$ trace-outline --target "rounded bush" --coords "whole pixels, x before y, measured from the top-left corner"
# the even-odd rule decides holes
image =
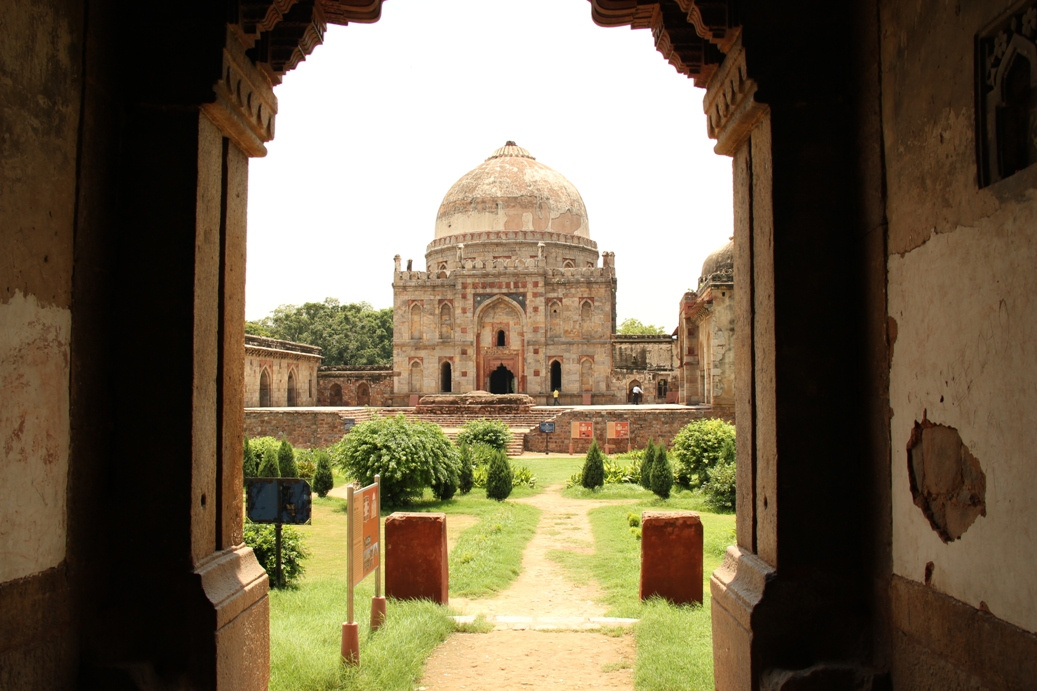
[[[486,497],[499,501],[504,501],[510,494],[513,487],[513,476],[508,458],[502,450],[495,449],[487,464],[486,487]]]
[[[276,580],[276,543],[275,526],[271,524],[257,524],[245,519],[243,534],[243,542],[252,548],[259,563],[266,571],[270,580],[271,587],[278,587]],[[285,587],[291,585],[304,573],[303,560],[308,556],[300,532],[292,526],[282,526],[282,572]]]
[[[723,458],[725,445],[729,442],[734,445],[736,427],[720,419],[704,419],[691,422],[678,432],[670,446],[678,465],[678,473],[683,482],[686,477],[689,488],[700,487],[707,479],[707,471]]]
[[[506,424],[502,420],[478,419],[466,423],[458,434],[456,441],[459,446],[469,446],[475,444],[484,444],[505,452],[512,439],[512,435]]]
[[[433,487],[457,477],[459,462],[456,450],[438,425],[408,420],[403,414],[394,417],[373,419],[357,425],[338,443],[329,448],[333,462],[344,470],[347,475],[365,486],[372,483],[376,474],[380,476],[383,503],[390,506],[402,505],[420,497],[426,487]]]

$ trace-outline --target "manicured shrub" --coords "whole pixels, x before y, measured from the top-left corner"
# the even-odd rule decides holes
[[[286,439],[282,438],[278,448],[277,456],[280,473],[280,477],[289,478],[295,478],[299,477],[298,468],[295,461],[294,449]]]
[[[672,467],[668,459],[666,447],[661,445],[656,448],[655,459],[652,467],[651,476],[651,490],[658,496],[663,499],[669,498],[671,489],[674,481]]]
[[[446,477],[441,480],[433,482],[432,487],[433,494],[438,500],[445,501],[451,499],[455,494],[459,487],[459,464],[456,464],[448,470]]]
[[[314,474],[315,475],[319,450],[311,449],[294,449],[294,455],[295,463],[299,478],[306,479],[312,487]]]
[[[499,501],[504,501],[510,494],[513,487],[513,474],[507,456],[502,450],[495,449],[488,463],[486,473],[486,497]]]
[[[721,460],[713,466],[707,470],[707,480],[702,486],[702,492],[707,503],[714,508],[723,511],[734,510],[736,501],[736,458],[734,442],[730,440],[725,445]]]
[[[474,465],[472,447],[468,445],[464,445],[459,448],[459,454],[460,468],[458,474],[458,489],[462,495],[468,494],[474,486],[474,475],[473,477]]]
[[[278,587],[276,580],[276,545],[275,526],[271,524],[258,524],[245,519],[243,537],[244,543],[253,549],[259,563],[266,571],[270,580],[271,587]],[[283,526],[281,551],[282,561],[282,572],[285,587],[291,585],[304,573],[303,560],[308,556],[304,546],[301,534],[292,526]]]
[[[356,426],[341,441],[329,448],[333,463],[342,468],[348,476],[365,486],[372,483],[376,474],[380,475],[382,502],[390,506],[398,506],[420,497],[424,489],[457,477],[459,463],[457,451],[438,425],[408,420],[404,415],[372,419]]]
[[[270,445],[262,445],[259,452],[260,454],[259,460],[258,477],[267,478],[273,478],[280,477],[280,473],[278,459],[278,450],[276,446]]]
[[[656,446],[650,438],[643,452],[643,457],[639,475],[640,485],[647,490],[651,490],[651,473],[655,462],[656,452]]]
[[[314,452],[316,459],[316,468],[313,474],[312,485],[312,489],[321,497],[326,497],[327,495],[334,486],[334,481],[331,466],[331,460],[329,454],[325,451],[321,449]]]
[[[586,489],[595,489],[603,486],[604,482],[604,455],[599,448],[596,440],[593,440],[586,456],[582,471],[581,484]]]
[[[244,437],[243,458],[243,476],[245,479],[258,477],[259,465],[255,450],[252,446],[248,437]]]
[[[512,466],[512,474],[513,486],[526,486],[531,488],[535,488],[537,480],[536,476],[533,475],[531,469],[525,466]]]
[[[720,419],[705,419],[694,421],[682,428],[674,438],[671,449],[677,463],[679,476],[682,483],[686,481],[688,487],[694,488],[702,485],[707,479],[707,471],[723,458],[725,445],[729,442],[733,444],[735,439],[735,427]]]
[[[459,446],[478,444],[485,444],[505,452],[512,439],[512,435],[506,424],[500,420],[478,419],[466,423],[458,434],[456,441]]]

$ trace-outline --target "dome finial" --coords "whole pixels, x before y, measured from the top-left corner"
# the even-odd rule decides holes
[[[494,151],[486,160],[507,157],[515,157],[535,159],[527,150],[519,146],[512,140],[508,140],[505,145]]]

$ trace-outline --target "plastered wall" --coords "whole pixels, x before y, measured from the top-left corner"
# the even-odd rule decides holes
[[[65,558],[66,526],[66,486],[69,464],[69,384],[70,368],[72,251],[76,185],[76,134],[79,123],[80,88],[81,17],[78,10],[18,0],[4,4],[0,17],[5,36],[32,35],[47,38],[30,43],[0,40],[0,199],[0,315],[0,583],[38,573],[59,564]]]
[[[1037,272],[1037,165],[982,189],[977,181],[974,36],[1006,7],[1006,3],[958,3],[956,12],[934,12],[933,3],[882,2],[883,121],[889,190],[888,307],[891,349],[890,382],[892,469],[893,570],[896,575],[921,583],[1025,629],[1037,631],[1037,583],[1033,571],[1037,438]],[[923,474],[909,464],[908,447],[926,430],[939,430],[921,455]],[[956,491],[951,504],[935,511],[935,527],[924,511],[927,502],[924,489],[931,495]],[[951,522],[951,540],[939,531],[939,522]],[[965,515],[960,504],[972,504],[972,515]]]

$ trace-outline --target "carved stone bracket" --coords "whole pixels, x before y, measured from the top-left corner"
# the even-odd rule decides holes
[[[747,76],[746,57],[740,38],[737,38],[723,63],[709,84],[704,102],[704,109],[707,116],[707,132],[709,137],[718,140],[714,150],[719,154],[732,155],[749,136],[753,128],[767,112],[766,106],[757,102],[754,97],[757,89],[756,83]]]
[[[591,0],[593,20],[601,26],[615,26],[630,25],[632,29],[651,28],[657,49],[678,72],[692,78],[696,86],[705,87],[723,58],[723,53],[738,35],[737,27],[732,24],[733,14],[729,7],[730,0]]]
[[[265,143],[274,137],[274,120],[277,110],[277,101],[268,78],[262,74],[247,56],[237,32],[228,28],[223,54],[221,77],[213,88],[215,100],[203,105],[202,110],[219,127],[223,134],[231,140],[249,156],[260,157],[266,154]]]
[[[298,0],[272,30],[262,32],[255,44],[247,53],[267,75],[273,84],[279,84],[284,74],[294,68],[322,42],[327,25],[322,5],[313,0]]]

